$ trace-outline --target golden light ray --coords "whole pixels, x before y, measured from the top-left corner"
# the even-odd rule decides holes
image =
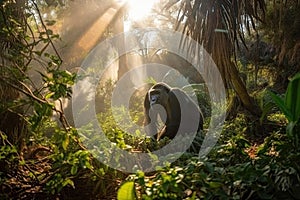
[[[129,11],[128,9],[129,20],[135,21],[139,21],[142,20],[150,14],[153,6],[159,0],[128,0]]]

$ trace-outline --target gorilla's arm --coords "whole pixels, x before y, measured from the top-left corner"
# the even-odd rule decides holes
[[[181,117],[180,105],[177,99],[173,90],[170,90],[168,94],[168,97],[166,105],[164,106],[166,111],[167,117],[165,125],[161,131],[157,134],[157,138],[156,139],[158,140],[164,137],[168,137],[168,138],[172,139],[175,137],[179,127],[181,118],[180,115]]]
[[[177,97],[181,98],[180,102],[182,107],[181,110],[185,111],[184,116],[183,115],[183,113],[181,113],[181,117],[184,117],[187,118],[192,121],[193,120],[197,120],[198,125],[197,130],[198,131],[203,129],[203,115],[200,109],[197,105],[183,90],[179,89],[174,89],[173,92],[177,94]]]
[[[157,124],[156,126],[157,118],[157,114],[156,114],[152,112],[150,117],[150,110],[151,106],[149,100],[149,94],[148,91],[145,97],[144,104],[144,114],[145,118],[144,119],[144,124],[143,122],[145,129],[146,133],[150,136],[157,134]],[[152,117],[152,122],[151,120]]]
[[[183,110],[186,111],[185,116],[181,116],[183,117],[187,117],[190,120],[197,120],[196,123],[198,124],[197,131],[202,130],[203,130],[203,115],[198,105],[183,91],[179,89],[177,89],[181,94],[182,99],[183,103]]]
[[[158,134],[157,140],[166,136],[171,139],[175,137],[178,132],[180,126],[180,133],[188,133],[198,131],[203,129],[203,117],[200,110],[193,100],[183,91],[181,89],[173,88],[169,93],[168,103],[166,106],[167,118],[166,125]],[[184,119],[184,123],[182,123],[182,119]],[[197,127],[193,126],[197,123]]]

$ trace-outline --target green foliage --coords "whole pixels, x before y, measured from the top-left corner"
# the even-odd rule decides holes
[[[279,132],[274,132],[253,152],[251,152],[252,147],[250,141],[243,136],[247,133],[245,127],[249,126],[247,119],[242,115],[229,122],[226,123],[223,133],[217,145],[212,151],[207,158],[200,160],[188,154],[186,154],[177,161],[167,167],[158,169],[155,173],[147,174],[139,172],[128,179],[135,183],[135,193],[139,199],[296,199],[300,197],[300,193],[296,191],[300,188],[299,179],[299,163],[300,155],[294,147],[289,144],[290,140],[283,134]]]
[[[70,178],[66,178],[61,175],[63,174],[57,173],[59,174],[54,174],[54,175],[46,184],[46,190],[48,190],[51,194],[55,194],[60,192],[62,189],[63,188],[69,185],[71,185],[74,189],[74,183]]]
[[[300,120],[299,122],[300,116],[300,92],[299,94],[300,88],[300,73],[299,73],[293,77],[289,82],[287,90],[285,94],[285,98],[284,99],[271,92],[270,93],[271,96],[274,102],[286,117],[287,118],[289,123],[288,124],[286,128],[287,135],[293,140],[294,145],[298,148],[299,146],[299,134]]]
[[[11,162],[15,162],[18,158],[18,154],[17,149],[15,146],[11,145],[7,139],[7,136],[3,133],[0,131],[1,146],[0,149],[0,163],[3,162],[7,162],[7,163]],[[1,174],[4,172],[0,172],[0,176],[4,175],[6,174]]]
[[[217,157],[202,161],[190,159],[187,166],[179,170],[181,173],[174,173],[177,168],[176,166],[158,171],[155,175],[147,176],[136,175],[139,190],[138,194],[142,193],[141,198],[144,199],[228,199],[285,199],[300,198],[296,191],[299,186],[299,182],[298,173],[294,167],[286,165],[284,160],[277,160],[270,156],[265,155],[255,160],[235,164],[224,162],[224,157]]]
[[[123,183],[119,190],[118,189],[117,199],[120,200],[133,200],[137,199],[135,197],[135,193],[134,182],[130,181],[128,182]]]
[[[71,87],[75,82],[76,76],[76,74],[72,74],[69,72],[65,70],[54,70],[52,69],[47,72],[47,76],[42,74],[43,79],[49,90],[49,94],[46,97],[46,99],[50,99],[57,100],[60,98],[64,98],[71,97],[72,92]]]
[[[22,184],[31,186],[30,190],[55,195],[59,193],[66,187],[75,187],[74,179],[80,176],[83,170],[89,172],[96,176],[100,176],[99,170],[93,167],[91,154],[81,145],[77,132],[69,126],[62,110],[63,105],[61,99],[71,97],[72,92],[71,88],[77,76],[61,68],[62,61],[53,44],[53,40],[59,37],[45,26],[35,0],[28,3],[8,1],[0,8],[2,14],[0,18],[1,62],[0,83],[1,117],[8,115],[5,113],[13,113],[14,118],[9,121],[1,121],[0,164],[1,193],[7,198],[16,198],[20,199],[29,198],[27,192],[15,192],[23,189],[16,189]],[[28,133],[18,133],[15,140],[10,140],[14,136],[4,128],[8,124],[16,127],[12,130],[17,130],[19,126],[26,126]],[[32,68],[36,70],[42,83],[38,85],[27,72]],[[7,185],[11,185],[12,195],[2,189]],[[52,117],[54,113],[58,115],[60,124],[55,123]],[[41,162],[36,159],[40,153],[44,156]],[[39,190],[34,187],[38,184],[43,187]],[[25,125],[21,124],[19,118],[24,121]],[[45,169],[39,167],[46,165]],[[44,159],[45,163],[40,164]]]
[[[154,178],[147,178],[143,172],[138,172],[137,175],[132,177],[141,188],[142,190],[142,199],[176,199],[180,198],[182,191],[181,183],[184,176],[183,173],[183,169],[178,167],[171,168],[170,166],[165,169],[160,169]]]
[[[300,116],[300,92],[299,94],[300,88],[300,73],[299,73],[296,75],[291,79],[286,92],[285,100],[285,104],[287,108],[290,113],[290,115],[287,115],[288,120],[291,122],[296,122],[299,120]]]

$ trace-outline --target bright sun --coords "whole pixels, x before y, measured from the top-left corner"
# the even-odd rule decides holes
[[[142,19],[147,16],[150,12],[155,2],[159,1],[157,0],[128,0],[129,10],[129,12],[128,12],[130,20],[134,21],[138,21]]]

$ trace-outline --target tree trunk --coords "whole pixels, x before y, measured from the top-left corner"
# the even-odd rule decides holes
[[[261,115],[261,111],[259,107],[255,104],[254,100],[250,97],[246,88],[243,81],[241,79],[239,75],[239,73],[234,63],[231,62],[231,63],[228,68],[228,72],[227,76],[230,77],[230,80],[233,86],[233,88],[237,94],[244,106],[244,107],[254,115],[259,117]]]
[[[119,61],[118,76],[118,80],[126,73],[129,69],[128,70],[127,58],[126,54],[122,54],[125,53],[125,38],[123,37],[118,41],[117,48],[118,48],[117,50],[119,54]],[[124,9],[120,9],[120,10],[114,22],[113,32],[114,32],[115,36],[124,32]]]
[[[260,116],[261,112],[260,108],[256,105],[254,101],[250,96],[245,85],[240,76],[235,64],[231,59],[233,52],[233,45],[229,39],[227,33],[215,33],[210,39],[206,48],[210,52],[212,52],[212,57],[216,64],[218,68],[223,79],[224,84],[226,89],[231,85],[242,103],[245,108],[251,113],[256,116]]]
[[[26,24],[24,14],[25,0],[20,0],[15,3],[11,2],[5,5],[0,7],[2,15],[0,17],[0,93],[0,131],[6,134],[9,142],[16,146],[21,153],[22,150],[26,132],[25,120],[23,118],[23,109],[14,103],[20,96],[19,91],[15,88],[21,88],[21,85],[17,82],[24,80],[25,64],[24,56],[22,56],[23,45],[24,38],[22,38],[26,32]],[[12,23],[11,21],[14,21],[18,23]],[[10,31],[5,31],[6,29]]]

